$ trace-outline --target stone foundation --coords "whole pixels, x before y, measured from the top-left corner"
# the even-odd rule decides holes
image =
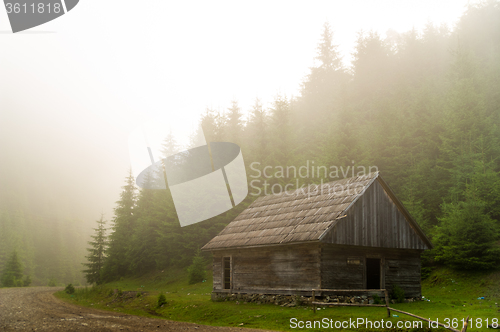
[[[234,301],[242,303],[271,304],[279,305],[285,307],[293,307],[302,305],[306,306],[310,306],[312,302],[312,297],[296,295],[284,295],[262,294],[250,294],[240,293],[236,294],[220,293],[212,292],[211,297],[212,301],[216,302],[227,301]],[[374,300],[372,295],[350,296],[342,296],[328,295],[330,296],[316,297],[315,302],[332,303],[370,304],[374,304]],[[407,298],[404,302],[412,302],[422,300],[419,298]],[[385,304],[385,299],[380,297],[380,304]],[[395,303],[395,301],[391,299],[391,303]]]

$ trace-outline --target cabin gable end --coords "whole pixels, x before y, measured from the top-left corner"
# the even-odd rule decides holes
[[[372,247],[406,249],[423,250],[429,249],[432,246],[419,227],[413,219],[412,219],[399,201],[395,201],[395,197],[385,182],[378,177],[378,181],[374,181],[348,210],[344,216],[338,220],[335,224],[322,239],[322,242],[326,243],[342,245],[352,245],[366,247]]]

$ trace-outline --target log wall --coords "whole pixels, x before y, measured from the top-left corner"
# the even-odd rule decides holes
[[[291,245],[260,248],[252,248],[241,250],[213,251],[213,291],[223,291],[223,274],[222,265],[223,257],[231,257],[231,293],[267,293],[294,294],[298,291],[309,291],[320,286],[320,247],[318,243],[307,245]]]
[[[380,249],[348,246],[324,245],[321,249],[321,289],[366,289],[366,258],[377,258],[381,260],[381,288],[391,291],[394,285],[399,285],[405,292],[405,297],[416,297],[421,296],[420,275],[420,250],[401,250],[378,248]]]

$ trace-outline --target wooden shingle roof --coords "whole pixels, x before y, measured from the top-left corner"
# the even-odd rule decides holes
[[[261,246],[303,242],[318,241],[329,231],[371,184],[379,176],[378,172],[366,175],[344,179],[324,184],[320,186],[313,186],[279,194],[260,197],[256,200],[230,223],[215,237],[202,248],[202,250],[211,250],[235,248]]]

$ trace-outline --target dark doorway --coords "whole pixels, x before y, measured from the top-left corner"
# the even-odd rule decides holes
[[[381,289],[380,284],[380,270],[381,272],[380,265],[380,259],[374,258],[367,258],[366,261],[366,288],[369,289]]]
[[[224,289],[230,289],[231,287],[231,279],[230,275],[231,275],[230,257],[224,257],[223,260],[223,277]]]

